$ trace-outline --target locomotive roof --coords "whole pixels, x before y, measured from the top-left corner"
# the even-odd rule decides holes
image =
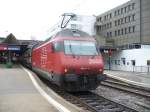
[[[87,38],[92,37],[90,38],[94,38],[87,33],[76,29],[65,29],[63,30],[62,30],[49,38],[45,41],[39,44],[37,44],[32,48],[34,48],[38,47],[47,42],[50,41],[50,40],[55,38],[56,37],[60,38],[63,37],[76,37]]]
[[[84,37],[82,38],[86,37],[90,37],[91,36],[87,33],[76,29],[65,29],[57,33],[55,37],[59,37],[57,36],[62,37]]]

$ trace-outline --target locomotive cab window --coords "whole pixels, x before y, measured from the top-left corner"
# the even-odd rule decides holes
[[[61,42],[57,42],[53,44],[53,48],[54,52],[58,52],[63,50],[63,46]]]
[[[69,40],[65,40],[64,42],[64,46],[65,54],[72,55],[92,55],[93,56],[94,55],[98,55],[99,54],[95,44],[94,42],[82,41],[77,41]]]

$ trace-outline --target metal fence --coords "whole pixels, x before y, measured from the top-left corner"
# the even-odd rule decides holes
[[[106,67],[105,65],[105,69],[110,70],[108,69],[113,70],[120,70],[118,71],[122,70],[120,71],[126,71],[137,72],[146,73],[150,73],[150,66],[134,66],[120,65],[111,65],[110,68],[108,64]]]

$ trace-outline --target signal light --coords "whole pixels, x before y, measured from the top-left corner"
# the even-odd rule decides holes
[[[65,68],[64,71],[66,73],[69,71]]]

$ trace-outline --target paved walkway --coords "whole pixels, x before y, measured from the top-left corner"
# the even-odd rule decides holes
[[[1,65],[0,68],[0,112],[58,112],[58,110],[57,110],[45,100],[35,88],[33,85],[26,72],[18,66],[16,66],[13,68],[8,69]]]
[[[150,88],[150,74],[144,73],[139,73],[131,72],[119,71],[115,71],[105,70],[104,73],[108,75],[110,77],[124,81],[132,84],[137,85],[148,88]]]

